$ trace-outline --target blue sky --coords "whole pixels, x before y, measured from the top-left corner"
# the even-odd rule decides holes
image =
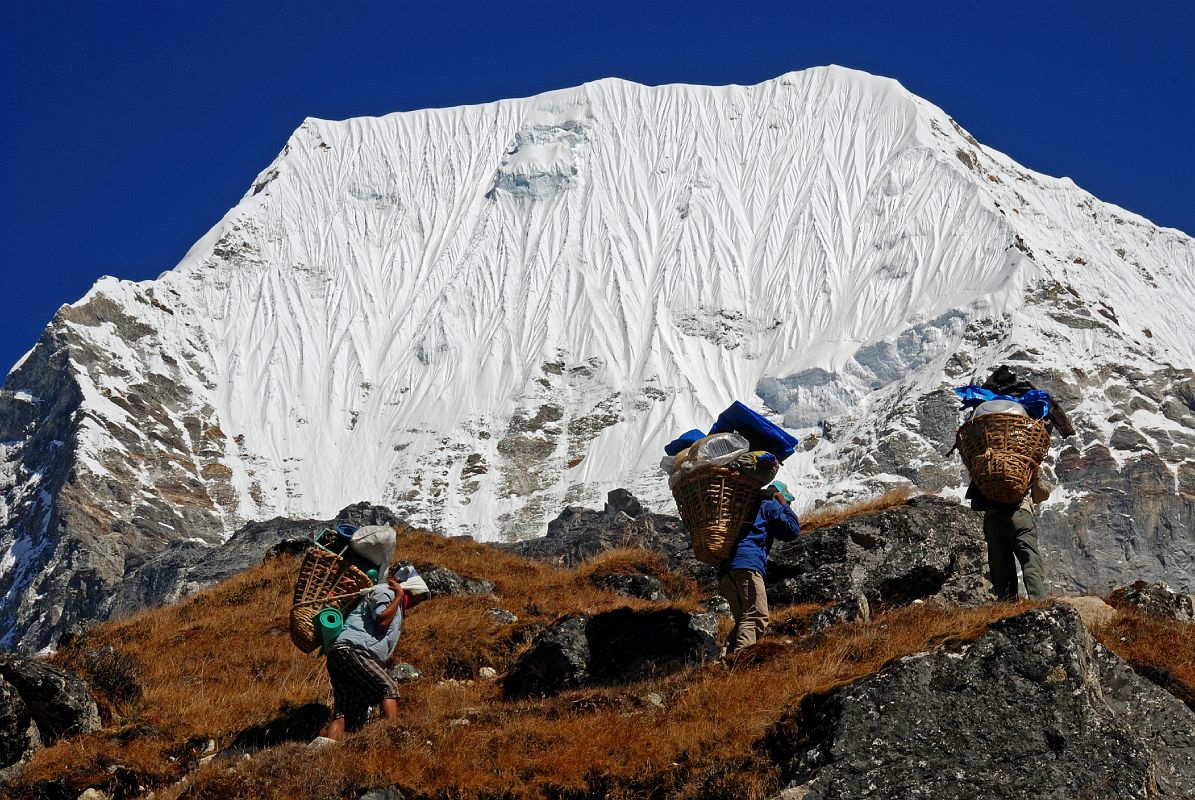
[[[791,70],[834,63],[888,76],[943,108],[984,143],[1043,173],[1069,176],[1085,189],[1162,224],[1195,232],[1195,2],[966,2],[670,2],[659,0],[589,3],[391,2],[286,3],[161,0],[67,3],[26,0],[7,4],[0,25],[0,273],[3,277],[0,370],[6,371],[34,342],[59,305],[78,299],[100,275],[146,280],[169,268],[232,206],[306,115],[333,119],[523,96],[612,75],[646,83],[755,83]]]

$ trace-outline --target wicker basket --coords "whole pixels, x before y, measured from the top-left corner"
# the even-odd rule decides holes
[[[758,509],[759,487],[756,479],[725,467],[707,467],[696,471],[678,483],[672,490],[683,521],[690,534],[696,559],[715,566],[731,555],[743,525],[751,521]]]
[[[363,572],[335,554],[319,547],[312,547],[305,552],[295,587],[290,615],[290,632],[293,643],[304,652],[313,652],[321,645],[315,628],[314,618],[325,606],[336,606],[346,616],[357,599],[350,597],[343,597],[334,601],[327,598],[351,594],[372,585],[372,581]]]
[[[1048,451],[1050,436],[1044,422],[1021,415],[995,413],[972,418],[960,427],[957,438],[960,454],[977,489],[985,497],[997,503],[1018,504],[1029,491],[1035,473]]]

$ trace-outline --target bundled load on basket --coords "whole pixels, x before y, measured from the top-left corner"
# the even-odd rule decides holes
[[[974,485],[983,496],[994,502],[1012,505],[1018,503],[1029,491],[1036,473],[1048,451],[1051,437],[1045,421],[1050,412],[1052,399],[1049,393],[1038,389],[1030,389],[1015,395],[1000,394],[984,387],[970,385],[955,388],[966,415],[956,437],[956,445]]]
[[[714,565],[730,556],[742,526],[753,518],[757,510],[760,490],[775,478],[781,464],[796,450],[797,440],[775,424],[737,401],[720,414],[708,434],[698,429],[689,430],[666,445],[661,467],[666,474],[681,516],[690,534],[696,558]]]
[[[382,525],[367,526],[357,529],[350,525],[338,525],[336,531],[322,530],[313,537],[313,545],[305,552],[295,585],[289,622],[291,641],[306,654],[319,649],[325,653],[341,630],[343,619],[354,607],[363,594],[376,584],[390,562],[396,545],[396,536],[393,528]]]

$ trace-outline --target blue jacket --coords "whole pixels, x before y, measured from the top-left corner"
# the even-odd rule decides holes
[[[761,576],[766,575],[768,554],[774,540],[791,541],[799,536],[800,528],[797,516],[792,508],[769,496],[761,505],[754,521],[743,529],[743,533],[732,555],[720,565],[719,574],[725,574],[732,569],[749,569],[758,572]]]

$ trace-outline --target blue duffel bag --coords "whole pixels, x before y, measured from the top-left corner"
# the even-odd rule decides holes
[[[798,444],[798,440],[778,426],[736,400],[732,405],[722,412],[711,429],[710,433],[736,432],[747,438],[753,451],[762,450],[772,453],[782,463],[793,454]]]

